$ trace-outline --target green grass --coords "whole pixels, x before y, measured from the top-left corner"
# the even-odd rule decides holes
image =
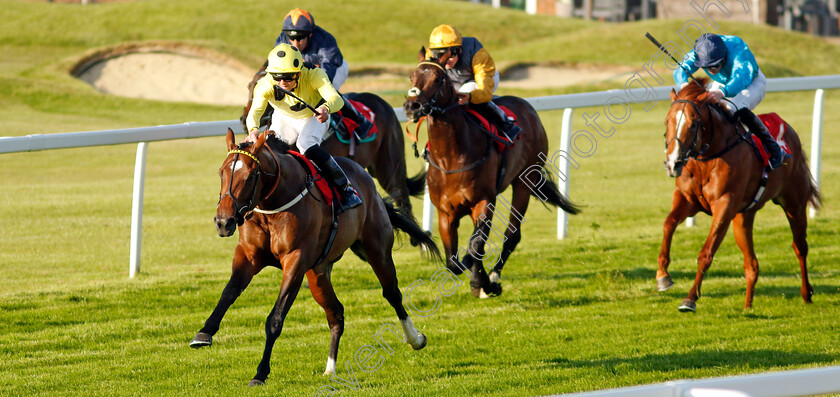
[[[211,349],[193,350],[187,344],[213,308],[229,275],[235,239],[217,238],[212,222],[219,187],[217,169],[225,154],[222,137],[152,143],[148,150],[141,274],[127,279],[134,144],[0,155],[0,394],[7,395],[313,395],[326,384],[349,396],[455,396],[460,395],[529,396],[840,364],[840,294],[838,189],[840,137],[832,133],[840,123],[837,90],[827,92],[822,171],[824,210],[809,224],[810,274],[816,293],[812,306],[801,303],[797,264],[790,245],[790,233],[780,209],[772,204],[757,215],[755,238],[761,273],[753,309],[745,312],[742,257],[729,234],[714,261],[695,315],[676,311],[696,272],[696,257],[710,226],[709,217],[699,216],[697,228],[679,228],[672,249],[674,289],[656,293],[653,277],[674,181],[664,175],[662,145],[664,103],[647,112],[633,104],[631,118],[611,138],[599,138],[596,152],[572,172],[571,197],[585,212],[570,219],[570,238],[555,240],[556,214],[533,201],[523,223],[523,240],[505,270],[503,295],[493,300],[476,300],[462,286],[427,317],[412,317],[430,343],[420,352],[396,342],[378,370],[368,373],[354,365],[358,391],[322,376],[330,337],[322,310],[304,290],[293,307],[273,354],[273,371],[264,389],[246,389],[264,347],[264,321],[279,291],[280,272],[271,268],[258,275],[227,315]],[[0,135],[94,130],[237,118],[240,109],[107,97],[65,74],[87,51],[128,41],[173,40],[208,46],[256,66],[280,25],[258,19],[300,5],[292,2],[146,1],[85,6],[0,0]],[[641,67],[654,51],[643,35],[646,30],[662,40],[672,39],[680,21],[658,21],[613,25],[540,17],[459,2],[429,1],[416,3],[367,0],[307,3],[319,23],[342,33],[338,38],[352,65],[413,64],[415,52],[443,17],[480,37],[501,62],[599,62]],[[347,313],[339,360],[339,375],[347,379],[344,365],[363,345],[377,346],[371,336],[384,324],[398,324],[369,267],[349,254],[335,267],[333,282]],[[813,37],[768,28],[725,24],[725,29],[745,36],[774,77],[833,73],[838,50]],[[430,309],[439,295],[429,279],[441,265],[427,261],[405,242],[394,253],[403,291],[417,279],[426,282],[412,292],[416,307]],[[798,129],[809,149],[813,92],[769,94],[757,111],[777,111]],[[540,112],[554,148],[558,146],[562,111]],[[501,91],[529,96],[602,88],[579,86],[562,89]],[[580,115],[603,110],[590,108],[575,110],[575,129],[587,128]],[[423,164],[408,155],[411,174]],[[399,106],[402,95],[389,94],[392,105]]]

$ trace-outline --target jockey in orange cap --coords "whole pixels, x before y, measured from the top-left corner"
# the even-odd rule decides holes
[[[317,66],[325,71],[336,90],[340,90],[349,75],[349,66],[342,54],[333,35],[314,24],[314,17],[307,11],[298,8],[290,11],[284,18],[282,32],[275,41],[275,46],[283,43],[287,43],[297,47],[303,56],[304,60]],[[361,115],[355,107],[351,105],[347,98],[342,96],[346,105],[342,109],[342,115],[351,119],[359,126],[358,136],[365,136],[372,127],[372,123],[368,119]]]

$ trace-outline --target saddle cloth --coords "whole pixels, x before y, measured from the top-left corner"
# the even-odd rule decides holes
[[[482,128],[486,130],[494,140],[500,153],[506,149],[514,144],[509,138],[499,131],[495,125],[491,123],[477,111],[467,106],[466,105],[465,109],[469,114],[475,117],[480,124]],[[510,109],[504,106],[499,106],[499,108],[503,110],[509,119],[511,119],[516,123],[516,116]]]
[[[338,196],[338,195],[333,192],[332,188],[325,178],[320,174],[312,162],[302,154],[298,152],[289,150],[288,153],[298,160],[304,168],[310,178],[314,181],[315,185],[324,197],[327,204],[332,205]]]
[[[355,137],[357,143],[364,143],[375,139],[378,130],[374,121],[375,119],[375,113],[369,108],[361,102],[353,100],[349,100],[350,104],[357,109],[357,111],[370,121],[374,125],[365,136],[359,136],[354,133],[358,127],[357,123],[349,118],[342,115],[339,120],[343,125],[343,127],[336,125],[336,135],[342,143],[349,144],[351,135]],[[339,114],[343,113],[341,110]]]
[[[784,139],[784,134],[787,124],[777,113],[767,113],[758,115],[759,119],[764,123],[771,135],[779,145],[784,153],[785,157],[790,156],[791,150]],[[769,165],[769,155],[757,135],[753,134],[751,136],[760,157],[765,167]]]

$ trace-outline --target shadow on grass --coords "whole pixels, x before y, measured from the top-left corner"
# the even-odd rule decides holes
[[[767,369],[784,366],[821,365],[834,363],[836,356],[825,354],[786,352],[786,351],[762,349],[751,351],[738,350],[728,351],[699,351],[687,353],[657,354],[650,354],[638,357],[626,358],[612,358],[588,360],[572,360],[561,357],[550,360],[550,363],[561,367],[586,368],[610,368],[621,367],[626,371],[627,366],[642,372],[666,372],[695,369],[722,368],[734,369],[743,368]]]

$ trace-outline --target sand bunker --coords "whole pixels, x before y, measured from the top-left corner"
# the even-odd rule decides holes
[[[74,68],[73,74],[105,93],[126,97],[220,105],[244,105],[247,101],[248,92],[247,87],[255,71],[219,54],[203,49],[174,47],[168,46],[124,47],[102,51],[87,57]],[[533,88],[558,87],[589,82],[625,80],[632,72],[629,68],[615,67],[574,67],[516,66],[505,72],[501,86],[516,88]],[[351,73],[342,90],[346,92],[400,90],[407,89],[407,77],[412,71],[408,69],[404,71],[367,71],[359,73]]]

